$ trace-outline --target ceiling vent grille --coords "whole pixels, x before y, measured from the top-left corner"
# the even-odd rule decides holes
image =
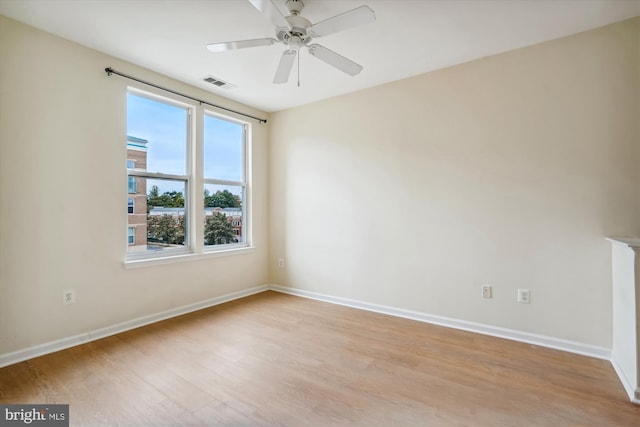
[[[206,82],[218,87],[226,89],[230,89],[236,87],[235,85],[229,83],[219,79],[212,76],[208,76],[203,79]]]

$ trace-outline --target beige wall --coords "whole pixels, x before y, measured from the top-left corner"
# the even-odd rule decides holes
[[[311,291],[611,348],[611,257],[606,235],[640,235],[640,18],[607,27],[271,115],[271,269],[273,282]],[[516,288],[531,288],[532,305],[516,303]],[[480,299],[480,284],[494,285],[494,299]],[[286,258],[286,269],[277,269],[277,258]],[[414,53],[428,55],[428,48]]]
[[[0,355],[151,314],[267,283],[268,229],[268,125],[253,124],[253,161],[253,233],[256,250],[247,254],[125,271],[127,182],[125,172],[126,150],[126,80],[115,76],[108,77],[103,70],[108,66],[156,83],[259,116],[264,114],[78,45],[0,17]],[[76,288],[77,302],[71,305],[62,305],[62,291],[70,288]]]

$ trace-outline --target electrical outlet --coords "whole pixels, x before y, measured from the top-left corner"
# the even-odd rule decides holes
[[[530,290],[528,289],[518,289],[517,297],[517,301],[520,303],[526,304],[530,304],[530,297],[531,299]]]
[[[71,304],[76,302],[76,293],[75,289],[69,289],[63,291],[63,304]]]
[[[281,257],[278,261],[278,267],[282,269],[283,268],[285,267],[285,260],[282,258]]]
[[[481,285],[481,294],[482,298],[492,298],[492,289],[491,285]]]

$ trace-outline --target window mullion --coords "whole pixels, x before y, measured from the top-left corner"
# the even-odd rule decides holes
[[[203,237],[204,223],[204,203],[202,195],[204,190],[202,179],[203,171],[203,145],[204,109],[201,105],[195,107],[190,121],[191,125],[190,129],[191,133],[190,163],[192,180],[191,185],[191,192],[192,196],[190,201],[192,225],[190,235],[194,253],[202,253],[204,248]]]

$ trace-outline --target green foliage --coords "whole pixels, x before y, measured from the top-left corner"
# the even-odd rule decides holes
[[[206,219],[205,230],[205,243],[208,245],[212,245],[233,243],[237,243],[238,241],[235,236],[231,222],[223,213],[218,212]]]
[[[204,199],[205,207],[235,208],[241,207],[241,201],[239,197],[233,194],[226,189],[222,191],[218,191],[214,194],[210,194],[209,190],[205,189],[204,192]]]
[[[157,198],[160,196],[159,191],[159,189],[157,185],[153,185],[149,193],[148,198]]]
[[[182,192],[172,191],[160,194],[158,187],[154,185],[151,188],[147,196],[147,207],[148,211],[153,207],[184,207],[184,196]],[[233,194],[227,190],[217,191],[214,195],[205,189],[204,192],[204,201],[205,207],[236,208],[241,208],[241,200],[239,196]]]
[[[153,185],[147,197],[147,213],[154,207],[184,207],[184,196],[182,192],[172,191],[159,194],[158,186]]]
[[[180,216],[177,221],[172,215],[165,214],[163,215],[148,215],[147,220],[148,228],[147,230],[149,242],[155,242],[167,244],[173,244],[184,245],[184,239],[185,235],[184,230],[184,217]]]

